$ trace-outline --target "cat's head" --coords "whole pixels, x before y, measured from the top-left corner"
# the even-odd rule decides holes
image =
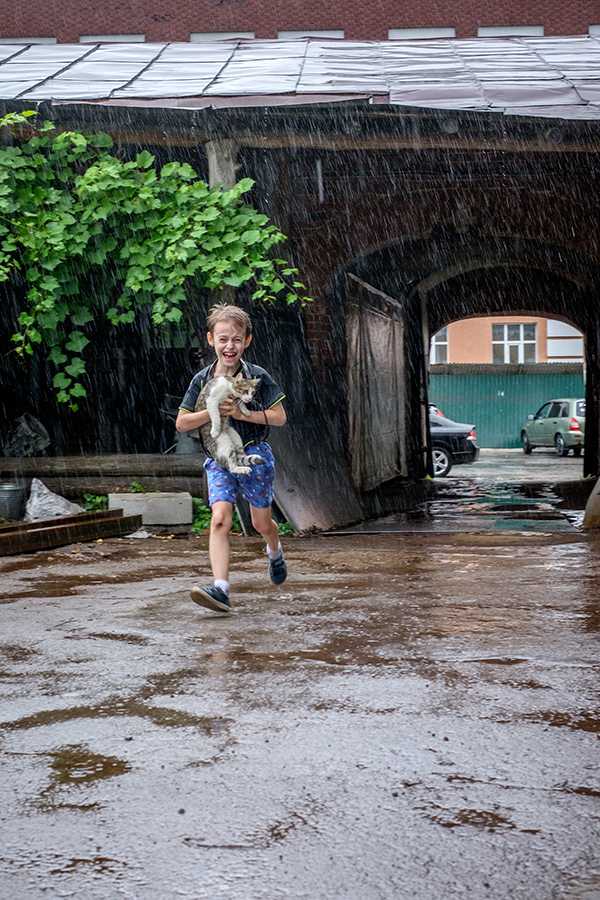
[[[237,376],[233,377],[228,376],[227,378],[231,385],[231,392],[236,398],[241,400],[244,402],[249,402],[253,397],[257,387],[260,382],[260,378],[244,379],[240,372]]]

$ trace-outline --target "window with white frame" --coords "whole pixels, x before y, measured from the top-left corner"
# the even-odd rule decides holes
[[[565,322],[557,320],[547,320],[547,362],[582,362],[584,357],[584,338],[581,331]]]
[[[430,364],[448,364],[448,328],[444,327],[432,337],[430,347]]]
[[[536,323],[493,323],[492,328],[492,338],[493,364],[536,363]]]

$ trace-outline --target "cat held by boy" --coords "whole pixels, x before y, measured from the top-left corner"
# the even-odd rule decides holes
[[[225,376],[217,376],[208,381],[200,393],[195,405],[195,412],[207,409],[210,417],[209,421],[198,429],[207,454],[211,457],[223,468],[234,474],[251,474],[251,466],[265,465],[265,460],[260,455],[249,455],[245,453],[242,441],[237,431],[229,425],[228,416],[221,416],[218,406],[230,397],[236,398],[240,411],[246,416],[250,414],[245,404],[251,401],[260,379],[245,380],[240,373],[237,377]]]

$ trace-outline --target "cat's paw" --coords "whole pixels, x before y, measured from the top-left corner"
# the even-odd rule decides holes
[[[214,439],[218,438],[218,437],[220,433],[220,428],[215,428],[215,426],[211,427],[211,437]]]
[[[246,466],[235,466],[230,470],[234,474],[242,474],[247,475],[251,474],[251,468]]]
[[[258,455],[249,455],[246,459],[249,465],[253,466],[257,466],[266,465],[266,460]]]

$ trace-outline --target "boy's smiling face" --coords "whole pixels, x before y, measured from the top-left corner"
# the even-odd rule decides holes
[[[244,350],[251,343],[252,335],[246,335],[244,328],[227,319],[217,321],[212,333],[208,332],[207,339],[210,346],[214,347],[218,361],[214,374],[232,375],[236,372]]]

